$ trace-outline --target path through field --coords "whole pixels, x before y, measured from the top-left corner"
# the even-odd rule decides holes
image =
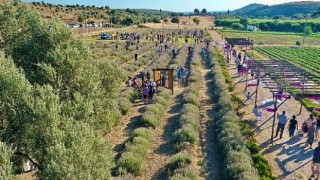
[[[253,128],[258,128],[256,135],[256,139],[263,149],[262,150],[262,154],[267,158],[272,169],[273,175],[278,179],[307,179],[311,174],[310,168],[313,151],[305,147],[306,138],[301,138],[297,131],[295,137],[291,140],[289,140],[288,129],[288,122],[287,124],[282,139],[275,138],[274,146],[271,146],[270,142],[272,127],[272,120],[267,122],[266,124],[259,128],[257,127],[259,126],[274,114],[263,111],[262,120],[256,123],[256,118],[252,112],[254,104],[253,100],[246,103],[240,110],[244,114],[241,120],[249,122],[249,123]],[[236,70],[235,64],[231,63],[229,70],[231,76],[236,84],[236,89],[234,93],[243,100],[245,100],[245,81],[244,77],[238,77]],[[292,98],[279,108],[278,112],[286,111],[288,118],[299,113],[300,104],[296,99]],[[273,104],[268,101],[273,98],[268,89],[259,86],[258,98],[257,105],[261,107],[267,107]],[[302,108],[302,114],[297,117],[299,128],[300,129],[302,122],[307,119],[309,112],[304,108]],[[255,87],[251,87],[247,90],[253,94]],[[316,143],[314,143],[314,147],[316,147]]]
[[[174,84],[174,95],[173,99],[170,103],[169,110],[167,111],[162,123],[160,125],[156,130],[155,135],[155,140],[152,146],[151,151],[149,151],[148,157],[144,165],[143,169],[142,176],[137,178],[142,180],[153,179],[155,180],[166,179],[168,178],[167,167],[171,157],[175,154],[174,147],[173,139],[172,138],[174,133],[177,129],[179,124],[179,113],[182,107],[182,103],[183,93],[185,89],[185,86],[180,86],[176,81]],[[189,70],[189,65],[191,56],[189,55],[185,61],[185,65]]]
[[[201,149],[198,153],[202,155],[203,162],[201,168],[201,175],[207,179],[213,179],[217,180],[221,179],[222,165],[221,161],[223,161],[220,157],[218,150],[218,145],[216,141],[216,136],[214,126],[214,111],[215,104],[212,98],[213,92],[213,88],[211,68],[208,62],[204,58],[202,62],[202,67],[200,70],[204,78],[204,82],[200,90],[200,96],[201,101],[200,110],[200,117],[201,115],[200,124],[201,129],[200,132],[200,145]]]
[[[155,135],[155,140],[150,151],[149,152],[148,157],[144,164],[142,175],[141,177],[137,177],[137,179],[146,180],[154,179],[155,180],[166,179],[167,176],[166,171],[167,166],[170,161],[170,159],[175,153],[173,149],[174,145],[172,141],[172,136],[174,132],[178,126],[178,116],[181,109],[181,102],[183,94],[184,88],[176,84],[175,84],[173,100],[170,103],[169,110],[167,111],[162,123],[156,130]]]

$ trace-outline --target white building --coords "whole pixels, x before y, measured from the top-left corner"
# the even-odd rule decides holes
[[[250,31],[256,31],[258,28],[256,26],[248,25],[247,26],[247,30]]]

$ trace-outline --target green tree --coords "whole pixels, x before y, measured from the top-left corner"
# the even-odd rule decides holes
[[[12,151],[11,149],[2,142],[0,140],[0,165],[1,163],[0,170],[0,179],[6,180],[10,180],[15,179],[15,178],[12,173],[12,169],[10,159],[11,159]]]
[[[314,12],[311,16],[311,17],[316,18],[314,17],[319,17],[320,15],[320,8],[318,8],[318,10]]]
[[[166,24],[168,21],[168,19],[166,18],[163,20]]]
[[[240,20],[240,24],[241,24],[245,27],[247,27],[248,23],[249,22],[247,18],[243,18],[241,19]]]
[[[195,8],[197,9],[194,9],[194,13],[196,14],[200,14],[200,13],[199,9]]]
[[[173,17],[171,20],[172,23],[178,23],[176,24],[180,23],[180,19],[177,17]]]
[[[206,14],[207,12],[208,11],[204,8],[203,10],[202,8],[201,14]]]
[[[129,26],[133,24],[133,19],[130,17],[125,17],[127,18],[123,19],[121,23],[124,25],[125,25]]]
[[[231,28],[238,30],[243,30],[244,28],[244,26],[242,24],[238,23],[232,23],[231,26]]]
[[[1,86],[0,99],[0,114],[6,125],[1,135],[2,141],[13,146],[15,155],[22,156],[29,159],[38,167],[40,178],[47,179],[54,177],[59,177],[63,179],[110,179],[110,170],[113,166],[111,149],[105,143],[101,135],[105,133],[119,121],[120,114],[116,99],[122,77],[121,71],[108,62],[93,61],[92,56],[82,41],[78,40],[66,26],[58,20],[48,21],[43,20],[40,15],[21,6],[14,7],[5,5],[0,8],[0,18],[2,22],[0,29],[2,37],[1,46],[6,52],[6,56],[0,56],[0,82]],[[12,56],[12,60],[7,58]]]
[[[200,19],[198,18],[193,18],[193,22],[198,25],[199,25],[200,21]]]
[[[155,16],[155,18],[154,16],[152,22],[155,23],[161,23],[160,18]]]
[[[310,26],[306,26],[304,30],[305,35],[308,36],[313,34],[312,27]]]
[[[85,19],[85,17],[83,13],[79,13],[77,17],[78,18],[78,22],[83,23]]]

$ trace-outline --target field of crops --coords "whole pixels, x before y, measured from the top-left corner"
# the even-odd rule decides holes
[[[310,47],[257,47],[256,50],[274,59],[280,59],[287,60],[291,63],[297,66],[302,68],[306,71],[307,71],[311,74],[319,78],[320,76],[320,58],[319,56],[320,48]]]
[[[267,33],[265,32],[260,32],[242,31],[238,31],[220,30],[219,33],[226,37],[233,38],[248,38],[253,39],[255,44],[276,45],[295,45],[297,41],[303,42],[303,37],[301,34],[297,33],[282,33],[276,32],[278,33],[272,32]],[[320,38],[317,37],[319,36],[307,36],[305,40],[305,44],[310,45],[316,45],[320,44]]]

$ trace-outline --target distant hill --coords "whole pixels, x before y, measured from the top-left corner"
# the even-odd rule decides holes
[[[254,4],[250,4],[246,6],[239,9],[235,10],[230,13],[234,14],[243,14],[257,9],[265,7],[266,6],[262,4],[252,3]]]
[[[315,12],[319,7],[320,9],[320,2],[318,1],[302,1],[298,2],[293,2],[275,5],[270,6],[266,5],[258,4],[251,4],[242,8],[233,11],[230,13],[239,16],[255,18],[268,17],[270,18],[276,16],[281,16],[290,17],[297,14],[311,14]]]

